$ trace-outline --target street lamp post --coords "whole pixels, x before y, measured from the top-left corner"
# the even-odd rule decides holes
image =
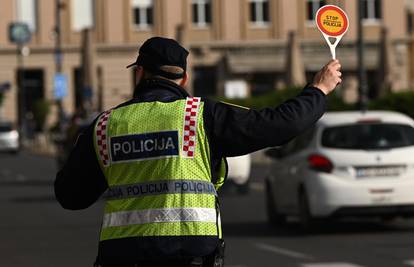
[[[25,86],[24,67],[23,52],[22,50],[23,48],[22,44],[18,44],[16,54],[17,52],[18,68],[17,76],[18,82],[18,110],[18,122],[20,135],[19,136],[20,140],[20,144],[22,141],[26,136],[26,111],[25,90]]]
[[[366,72],[365,73],[364,56],[363,27],[363,23],[362,23],[364,15],[364,1],[358,0],[358,39],[357,44],[358,50],[357,48],[358,54],[358,70],[359,92],[359,107],[361,111],[366,111],[368,103],[368,92]]]
[[[26,23],[18,22],[14,22],[9,24],[9,40],[17,45],[17,52],[16,50],[17,58],[17,80],[18,88],[17,92],[18,104],[18,123],[20,134],[20,142],[26,135],[25,112],[25,96],[24,89],[25,91],[24,82],[24,71],[23,52],[24,44],[30,42],[31,38],[31,33],[29,27]]]

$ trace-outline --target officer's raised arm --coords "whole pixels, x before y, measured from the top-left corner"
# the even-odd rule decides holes
[[[323,115],[326,110],[326,95],[333,91],[338,84],[342,82],[340,69],[341,67],[338,60],[332,60],[325,65],[315,76],[311,85],[305,87],[299,95],[291,99],[276,107],[271,107],[258,110],[248,109],[235,106],[220,102],[208,101],[206,116],[212,116],[214,123],[210,125],[210,130],[216,140],[218,145],[216,149],[221,151],[224,156],[237,156],[253,152],[267,147],[282,145],[301,133],[312,125]]]

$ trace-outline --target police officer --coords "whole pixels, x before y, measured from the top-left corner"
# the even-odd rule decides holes
[[[174,40],[154,36],[140,46],[138,59],[132,64],[136,69],[137,85],[132,99],[102,113],[80,136],[64,167],[57,174],[55,184],[56,198],[65,209],[76,210],[90,207],[106,190],[104,211],[96,266],[223,266],[224,246],[220,222],[219,202],[217,192],[224,181],[226,173],[225,157],[242,155],[265,148],[284,144],[314,124],[326,110],[326,95],[341,82],[340,63],[335,60],[328,63],[315,77],[312,85],[305,87],[299,95],[277,107],[253,110],[228,104],[190,96],[184,88],[188,80],[186,69],[188,52]]]

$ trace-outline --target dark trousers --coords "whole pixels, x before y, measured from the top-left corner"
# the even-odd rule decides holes
[[[214,254],[206,257],[201,257],[185,260],[174,260],[152,261],[143,261],[138,263],[130,264],[122,264],[124,263],[116,264],[111,264],[95,265],[95,267],[224,267],[224,254],[225,244],[223,240],[222,240],[216,250]]]
[[[118,264],[104,265],[99,266],[101,267],[189,267],[191,266],[187,263],[177,263],[173,264],[166,262],[154,262],[152,263],[146,263],[128,264]]]
[[[102,265],[98,267],[190,267],[190,265],[189,264],[184,262],[178,263],[160,262],[153,262],[151,263],[146,263],[128,264],[118,264]]]
[[[193,260],[184,260],[176,261],[172,260],[168,261],[144,261],[139,263],[131,264],[109,264],[99,265],[99,267],[209,267],[213,267],[212,263],[210,259],[205,259],[201,261]]]

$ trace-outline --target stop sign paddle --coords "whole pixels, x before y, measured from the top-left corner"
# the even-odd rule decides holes
[[[336,48],[339,42],[347,31],[349,26],[349,22],[348,17],[344,11],[340,8],[336,6],[332,5],[324,5],[317,11],[315,20],[318,28],[324,37],[330,49],[331,54],[333,59],[336,59]],[[335,40],[332,44],[331,39]]]

